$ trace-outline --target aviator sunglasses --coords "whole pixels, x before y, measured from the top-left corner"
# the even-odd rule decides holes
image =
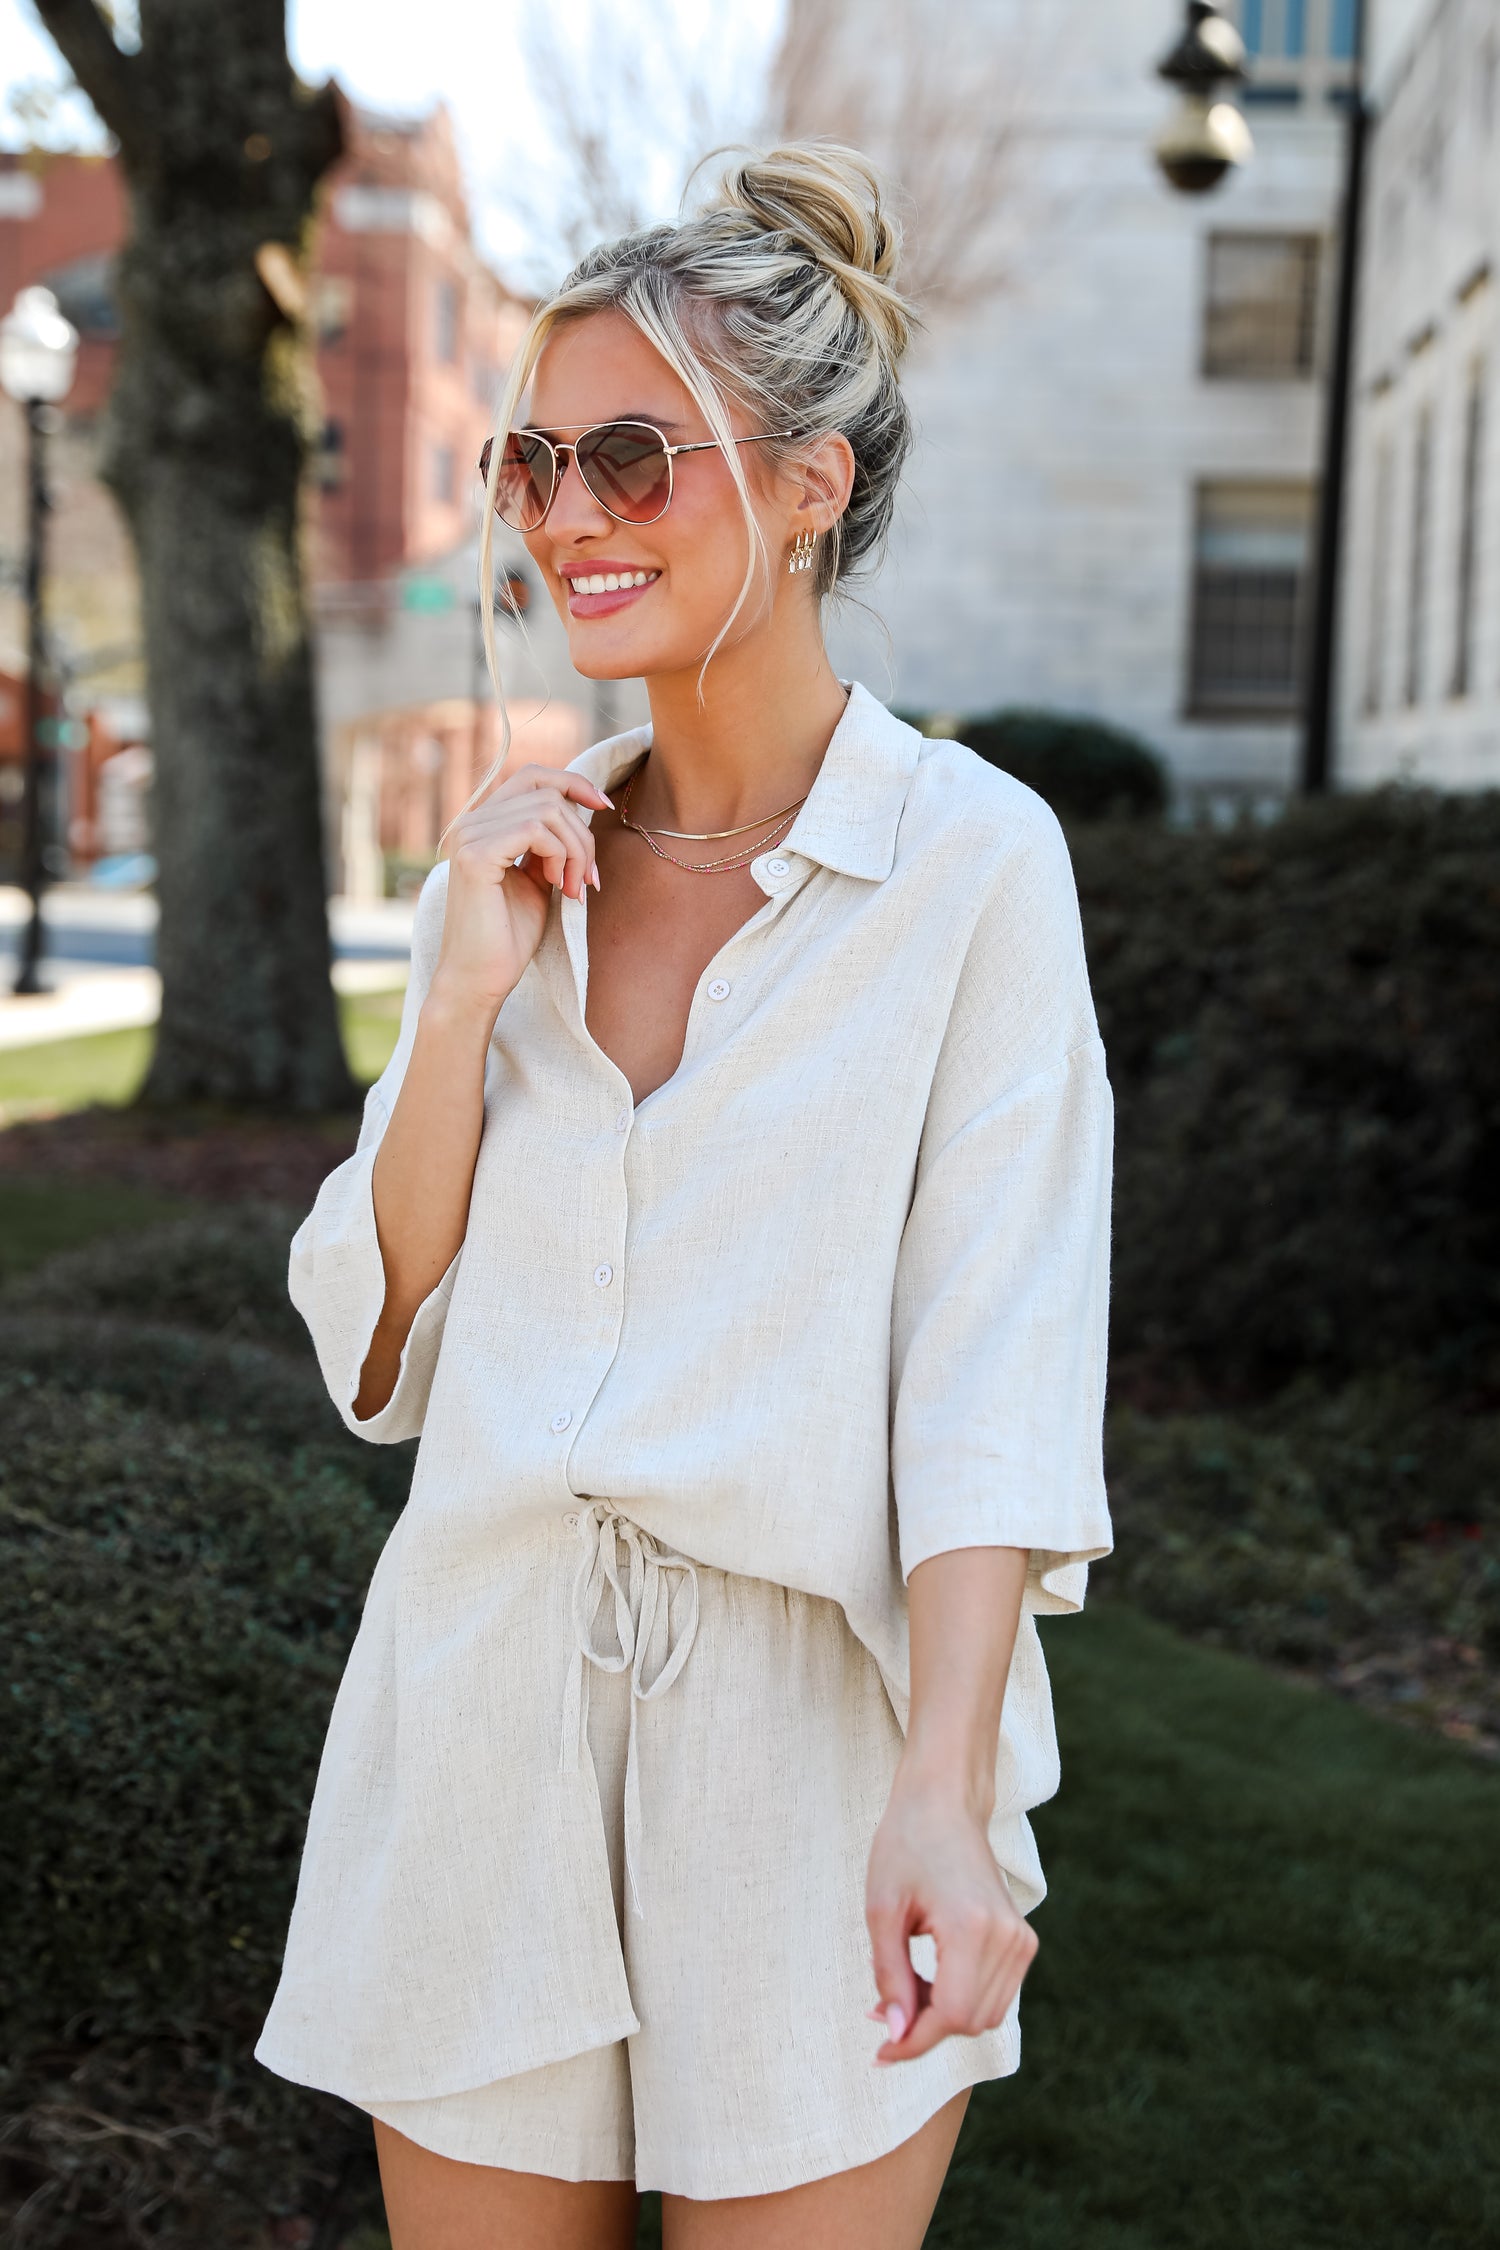
[[[673,495],[673,463],[676,455],[720,449],[716,440],[671,445],[661,430],[646,422],[614,420],[584,429],[571,444],[557,443],[537,431],[519,428],[506,436],[496,481],[495,508],[503,523],[524,534],[540,529],[553,503],[563,476],[563,455],[571,455],[587,492],[614,519],[640,527],[664,516]],[[487,485],[494,443],[487,439],[479,460],[479,475]],[[734,438],[734,444],[763,442],[797,433],[761,433]]]

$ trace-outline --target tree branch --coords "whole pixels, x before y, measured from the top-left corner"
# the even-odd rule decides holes
[[[122,147],[129,145],[143,122],[138,90],[139,74],[136,59],[121,50],[95,0],[34,0],[37,13],[80,87]]]

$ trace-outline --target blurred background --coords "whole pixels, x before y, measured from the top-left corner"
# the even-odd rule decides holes
[[[360,1447],[337,1424],[284,1291],[286,1245],[395,1041],[415,893],[501,733],[481,650],[476,461],[528,310],[593,240],[671,215],[704,153],[740,140],[825,132],[865,146],[901,184],[921,331],[906,374],[920,432],[888,562],[829,622],[836,660],[929,733],[954,734],[1046,794],[1068,827],[1120,1120],[1109,1471],[1119,1539],[1082,1620],[1049,1629],[1066,1780],[1037,1823],[1049,1876],[1020,2077],[977,2091],[931,2241],[1040,2250],[1470,2250],[1500,2239],[1500,1910],[1500,323],[1500,0],[727,0],[431,1],[419,12],[347,1],[21,0],[0,18],[0,1582],[9,1705],[0,2211],[16,2244],[383,2250],[369,2137],[357,2112],[274,2081],[248,2058],[275,1976],[322,1730],[374,1560],[405,1495],[410,1449]],[[645,713],[640,684],[584,682],[520,543],[499,533],[493,600],[517,757],[558,762]]]

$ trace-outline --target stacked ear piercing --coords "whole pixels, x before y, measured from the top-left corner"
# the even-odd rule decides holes
[[[816,539],[813,533],[806,530],[798,534],[791,549],[788,562],[788,570],[791,575],[812,568]]]

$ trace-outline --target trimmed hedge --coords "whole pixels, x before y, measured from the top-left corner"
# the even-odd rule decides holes
[[[280,2081],[250,2059],[280,1962],[310,1794],[332,1700],[375,1559],[408,1489],[414,1447],[368,1447],[345,1431],[325,1393],[305,1329],[285,1298],[291,1211],[246,1205],[65,1252],[0,1297],[0,1612],[10,1716],[0,1760],[14,1846],[0,1918],[10,1973],[0,2097],[13,2120],[0,2162],[0,2221],[27,2250],[116,2250],[150,2241],[162,2250],[262,2250],[272,2219],[325,2219],[317,2239],[333,2244],[359,2212],[378,2212],[367,2123],[343,2104]]]
[[[102,1392],[172,1423],[190,1423],[275,1454],[299,1449],[304,1459],[336,1465],[392,1513],[403,1503],[410,1483],[417,1443],[369,1446],[346,1430],[328,1396],[305,1334],[303,1351],[296,1359],[264,1347],[141,1320],[128,1323],[88,1313],[17,1312],[9,1296],[0,1299],[0,1376],[29,1376],[59,1393]]]
[[[1300,1373],[1343,1384],[1370,1369],[1416,1362],[1457,1396],[1500,1397],[1500,797],[1389,792],[1295,806],[1273,826],[1183,833],[1131,822],[1076,828],[1071,836],[1094,988],[1118,1106],[1114,1335],[1114,1386],[1142,1403],[1267,1396]]]
[[[261,1343],[300,1355],[309,1349],[307,1329],[287,1297],[288,1246],[301,1216],[273,1204],[249,1204],[132,1233],[106,1235],[81,1248],[59,1254],[5,1293],[4,1306],[62,1313],[81,1312],[181,1326],[211,1337]]]
[[[64,2250],[77,2242],[239,2243],[261,2239],[268,2213],[304,2209],[311,2185],[330,2192],[343,2157],[355,2161],[369,2138],[350,2114],[272,2079],[248,2060],[280,1963],[313,1781],[329,1712],[372,1569],[395,1512],[324,1448],[287,1449],[11,1372],[0,1375],[0,1416],[8,1433],[0,1508],[0,1639],[8,1717],[0,1757],[11,1844],[0,1904],[0,1941],[8,1963],[6,2103],[26,2119],[6,2158],[5,2207],[38,2194],[23,2240]],[[121,2121],[113,2137],[80,2128],[91,2107]]]
[[[1266,1659],[1326,1667],[1354,1644],[1394,1644],[1413,1636],[1468,1653],[1476,1692],[1500,1719],[1500,1416],[1460,1416],[1409,1381],[1378,1377],[1332,1395],[1298,1386],[1273,1405],[1234,1415],[1207,1413],[1152,1418],[1124,1407],[1111,1414],[1107,1467],[1118,1544],[1100,1583],[1183,1631]]]
[[[1092,717],[1018,705],[962,721],[956,736],[985,760],[1033,788],[1066,820],[1093,821],[1109,818],[1157,818],[1165,811],[1170,793],[1166,769],[1158,755],[1139,737]]]
[[[8,1960],[27,1962],[26,1989],[11,1988],[9,2019],[13,2031],[104,2008],[123,2029],[139,2028],[163,2015],[196,2015],[238,1990],[261,1991],[280,1956],[310,1791],[330,1705],[390,1514],[330,1460],[268,1455],[261,1446],[135,1410],[103,1394],[67,1392],[14,1376],[0,1378],[0,1415],[8,1432],[0,1532],[0,1641],[9,1724],[0,1736],[0,1783],[14,1824],[7,1882],[0,1890],[0,1944]]]

